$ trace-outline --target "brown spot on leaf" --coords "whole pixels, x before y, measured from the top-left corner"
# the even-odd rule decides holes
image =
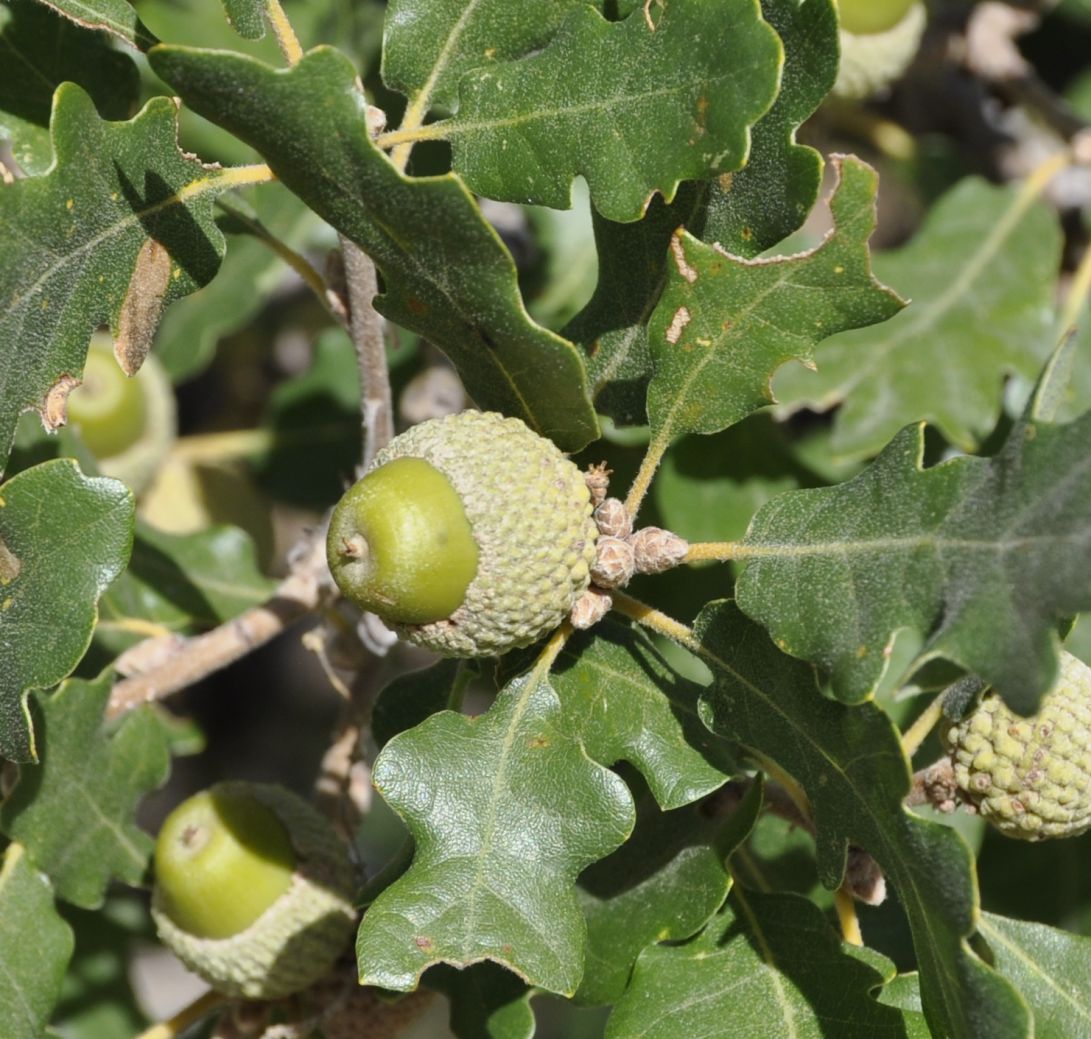
[[[696,282],[698,275],[697,271],[687,261],[681,237],[685,230],[680,226],[674,233],[670,241],[670,249],[679,273],[688,283],[692,284]]]
[[[0,540],[0,585],[6,585],[12,582],[19,574],[21,570],[21,562],[7,546],[1,537]]]
[[[431,951],[434,947],[434,943],[432,939],[426,936],[416,936],[414,940],[415,945],[422,951],[427,952]]]
[[[165,298],[172,274],[170,255],[160,243],[148,238],[139,252],[119,316],[117,336],[114,347],[115,356],[125,375],[132,376],[137,372],[147,356],[162,313]]]
[[[672,345],[676,344],[681,336],[682,332],[691,320],[691,315],[687,307],[683,306],[678,308],[674,315],[670,325],[665,333],[665,337],[668,343]]]
[[[67,398],[71,391],[80,384],[80,380],[64,372],[47,392],[40,409],[44,427],[49,432],[54,432],[67,422]]]

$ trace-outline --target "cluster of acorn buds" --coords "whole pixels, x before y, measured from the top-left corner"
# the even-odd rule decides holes
[[[590,569],[591,585],[571,609],[570,624],[583,631],[598,622],[612,607],[611,590],[623,588],[637,574],[657,574],[681,565],[689,549],[688,541],[671,532],[655,526],[633,530],[632,519],[623,501],[607,496],[609,471],[601,465],[591,467],[584,475],[594,503],[593,518],[598,531],[595,560]]]

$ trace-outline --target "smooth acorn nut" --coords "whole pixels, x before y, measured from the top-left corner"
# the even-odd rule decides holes
[[[112,340],[108,334],[97,333],[91,338],[80,384],[73,389],[67,398],[67,421],[77,428],[84,443],[95,457],[103,474],[124,481],[138,494],[145,489],[173,443],[177,434],[176,404],[170,380],[154,356],[149,356],[135,376],[127,377],[113,356]]]
[[[166,819],[157,838],[152,913],[162,940],[192,970],[221,992],[251,999],[276,999],[309,986],[330,969],[354,931],[353,875],[345,847],[327,821],[299,797],[276,785],[230,782],[217,785],[184,801]]]
[[[376,458],[370,470],[342,497],[331,517],[327,546],[330,569],[344,596],[392,626],[405,639],[446,656],[471,657],[497,655],[540,638],[560,624],[589,583],[597,532],[592,516],[591,494],[581,473],[552,442],[534,433],[522,421],[492,413],[469,411],[421,423],[395,439]]]
[[[852,100],[862,100],[882,91],[904,73],[916,54],[927,23],[927,12],[921,0],[877,0],[874,4],[866,0],[839,0],[839,37],[841,54],[837,78],[831,93],[837,97]]]
[[[1037,714],[1026,718],[1012,713],[997,695],[988,693],[970,713],[941,734],[950,753],[960,799],[1007,836],[1028,840],[1075,836],[1091,829],[1091,668],[1073,656],[1063,652],[1057,685],[1043,697]]]

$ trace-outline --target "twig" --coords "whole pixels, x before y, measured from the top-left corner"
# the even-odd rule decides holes
[[[225,667],[268,642],[318,605],[322,590],[322,580],[326,572],[324,537],[321,529],[313,533],[311,542],[287,578],[279,584],[274,594],[266,603],[248,610],[239,616],[200,636],[180,641],[164,660],[143,673],[122,680],[114,686],[107,708],[107,717],[115,717],[142,704],[162,699]]]
[[[955,779],[953,766],[949,757],[943,756],[930,766],[913,773],[910,791],[905,800],[906,807],[914,807],[928,804],[945,813],[953,811],[958,804],[958,787]]]
[[[1080,311],[1084,306],[1091,291],[1091,245],[1086,249],[1072,278],[1063,304],[1060,321],[1060,329],[1062,336],[1067,334],[1078,322]]]
[[[281,5],[280,0],[265,0],[266,13],[282,53],[290,65],[296,64],[303,57],[303,51],[295,32]]]
[[[688,563],[703,561],[731,561],[745,556],[745,549],[737,542],[708,542],[690,544],[683,562]]]
[[[363,458],[360,472],[366,470],[374,456],[388,444],[393,436],[393,407],[382,322],[372,303],[378,292],[377,277],[373,261],[353,242],[342,234],[340,238],[347,284],[350,330],[357,356],[361,387],[361,400],[364,437]]]
[[[200,1021],[213,1010],[229,1001],[230,997],[216,991],[209,991],[184,1008],[167,1021],[152,1026],[139,1034],[135,1039],[175,1039],[192,1025]]]
[[[908,760],[912,758],[939,721],[943,713],[943,705],[946,695],[946,690],[935,698],[906,731],[901,738],[903,751]]]
[[[641,505],[646,495],[655,474],[669,445],[670,437],[662,434],[652,439],[648,446],[624,503],[627,511],[635,523]]]
[[[834,892],[834,903],[843,939],[847,944],[862,947],[864,942],[855,905],[855,900],[850,891],[843,887]]]

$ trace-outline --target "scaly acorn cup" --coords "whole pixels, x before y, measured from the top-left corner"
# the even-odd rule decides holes
[[[492,413],[469,411],[421,423],[396,438],[377,456],[368,472],[343,497],[332,514],[327,545],[329,568],[345,596],[393,627],[403,638],[446,656],[475,657],[496,655],[531,643],[559,626],[589,584],[597,533],[590,494],[582,473],[552,442],[534,433],[522,421]]]
[[[302,799],[277,785],[227,781],[187,799],[168,816],[159,832],[155,855],[156,878],[151,909],[161,940],[193,971],[221,993],[251,999],[277,999],[306,988],[327,973],[351,938],[355,925],[353,873],[346,849],[329,823]]]
[[[901,76],[916,55],[927,21],[925,5],[919,0],[839,0],[840,40],[841,53],[838,74],[832,93],[838,97],[851,100],[860,100],[878,93]]]
[[[1024,718],[1011,712],[996,694],[986,694],[976,708],[943,732],[961,797],[1005,835],[1027,840],[1076,836],[1091,828],[1091,668],[1068,653],[1062,653],[1058,684],[1042,699],[1038,713]]]
[[[67,403],[67,418],[79,431],[81,438],[98,462],[101,474],[122,480],[137,494],[145,490],[174,443],[177,432],[176,404],[172,385],[164,369],[153,355],[148,356],[135,376],[127,377],[114,357],[112,340],[107,333],[96,333],[91,339],[80,384],[71,391]]]

